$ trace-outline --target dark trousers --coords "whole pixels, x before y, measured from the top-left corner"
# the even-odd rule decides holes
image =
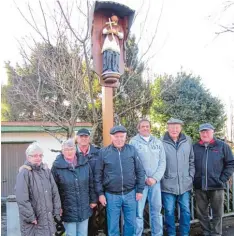
[[[222,218],[223,214],[224,194],[224,190],[210,190],[206,191],[200,190],[196,190],[196,204],[197,216],[199,220],[203,230],[204,235],[207,236],[221,236],[222,234]],[[212,226],[214,227],[211,227],[209,215],[209,205],[210,205],[212,212]]]

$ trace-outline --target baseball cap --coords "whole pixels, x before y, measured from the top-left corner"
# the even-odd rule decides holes
[[[199,132],[203,130],[215,130],[215,128],[209,123],[203,123],[205,124],[201,124],[199,127]]]
[[[90,131],[87,129],[83,128],[79,130],[78,129],[77,135],[80,136],[85,135],[86,136],[90,136]]]
[[[182,120],[174,118],[170,118],[167,122],[167,124],[179,124],[183,125],[184,123]]]
[[[127,131],[125,127],[121,125],[117,125],[119,126],[115,126],[110,129],[110,134],[112,134],[112,135],[118,132],[126,133]]]

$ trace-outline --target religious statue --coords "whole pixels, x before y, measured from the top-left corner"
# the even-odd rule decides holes
[[[106,1],[96,1],[94,4],[92,13],[90,18],[91,28],[92,54],[93,64],[93,69],[99,77],[101,85],[105,87],[118,87],[119,83],[119,77],[124,73],[125,63],[125,45],[134,16],[134,11],[127,6],[116,2]]]
[[[113,15],[106,24],[102,32],[103,35],[105,35],[105,39],[102,47],[103,61],[103,65],[102,76],[106,76],[109,73],[116,73],[120,75],[119,65],[120,61],[120,40],[122,40],[124,36],[122,27],[118,24],[119,18],[115,15]]]

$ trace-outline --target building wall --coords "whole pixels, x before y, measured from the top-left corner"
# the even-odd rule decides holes
[[[28,146],[31,143],[2,143],[1,146],[1,197],[6,197],[10,195],[14,195],[15,191],[16,177],[19,171],[19,168],[25,160],[25,150]]]
[[[44,157],[43,162],[49,164],[47,165],[51,168],[53,162],[58,154],[59,153],[51,152],[50,149],[60,150],[61,149],[61,145],[58,140],[57,140],[53,137],[50,135],[46,133],[41,133],[37,132],[31,133],[25,133],[21,132],[23,133],[1,133],[1,141],[4,142],[14,142],[21,141],[19,142],[26,141],[37,141],[40,145],[44,151]]]

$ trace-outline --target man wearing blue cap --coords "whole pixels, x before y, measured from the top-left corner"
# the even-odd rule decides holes
[[[95,173],[95,189],[99,196],[99,200],[102,205],[107,207],[107,218],[108,236],[116,236],[120,235],[119,226],[119,220],[121,209],[122,209],[124,216],[124,229],[123,236],[134,236],[136,225],[136,208],[137,202],[142,198],[142,194],[144,187],[145,174],[136,150],[132,145],[126,144],[125,145],[127,129],[123,126],[115,126],[110,130],[111,140],[112,144],[100,150],[99,155],[99,159],[96,164]]]
[[[211,236],[217,235],[218,236],[222,235],[222,221],[224,198],[224,190],[226,187],[226,183],[229,179],[234,171],[234,158],[230,148],[225,142],[219,140],[214,137],[214,127],[208,123],[199,125],[200,141],[194,145],[195,163],[195,171],[194,184],[196,195],[196,205],[197,215],[202,227],[204,235]],[[212,212],[213,217],[212,222],[212,227],[211,227],[209,215],[209,205],[210,205]]]
[[[87,159],[92,171],[94,178],[95,165],[98,158],[98,154],[99,150],[90,143],[90,132],[88,129],[84,128],[77,130],[76,139],[75,138],[76,143],[76,154],[78,158],[82,158]],[[97,207],[96,207],[94,208],[93,209],[93,213],[91,217],[89,218],[88,231],[88,236],[95,236],[98,232],[98,228],[96,222],[96,215]]]

